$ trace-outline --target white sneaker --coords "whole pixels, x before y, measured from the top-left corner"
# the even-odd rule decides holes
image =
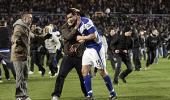
[[[50,76],[51,72],[51,71],[49,71],[48,73]]]
[[[30,70],[28,74],[31,75],[35,73],[31,71]]]
[[[0,83],[3,83],[2,79],[1,81],[0,79]]]
[[[10,81],[12,79],[8,78],[7,81]]]
[[[53,96],[51,100],[59,100],[59,97],[57,96]]]
[[[40,74],[42,74],[42,71],[37,72]]]

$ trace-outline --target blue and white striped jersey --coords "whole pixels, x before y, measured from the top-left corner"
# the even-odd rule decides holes
[[[87,41],[85,42],[85,46],[88,48],[94,48],[98,50],[99,49],[100,50],[102,43],[99,35],[98,32],[91,19],[85,17],[81,17],[81,22],[79,27],[78,30],[82,35],[86,36],[90,34],[95,34],[97,38],[95,40]]]

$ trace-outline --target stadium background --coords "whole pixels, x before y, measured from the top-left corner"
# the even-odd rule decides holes
[[[55,24],[58,29],[62,26],[65,21],[64,12],[70,7],[75,7],[80,9],[85,15],[90,17],[94,20],[97,27],[105,33],[112,27],[123,27],[124,25],[128,25],[136,23],[139,28],[150,29],[153,25],[157,27],[161,30],[163,35],[169,36],[170,32],[170,0],[0,0],[0,20],[6,20],[8,25],[12,30],[12,25],[19,17],[20,12],[25,9],[31,8],[33,12],[34,16],[33,22],[42,27],[50,23]],[[168,59],[161,58],[159,64],[153,64],[151,69],[147,71],[133,72],[128,78],[128,84],[119,83],[120,85],[114,87],[118,94],[119,100],[170,100],[170,90],[169,65],[170,63]],[[50,100],[51,96],[50,95],[53,90],[55,82],[55,78],[50,78],[47,74],[43,79],[39,74],[37,68],[35,75],[30,75],[28,83],[30,97],[34,100]],[[61,100],[84,100],[80,90],[78,78],[76,74],[75,70],[73,70],[66,79],[66,80]],[[11,78],[11,81],[4,80],[4,82],[0,84],[0,100],[14,100],[15,86],[15,80]],[[103,86],[104,82],[99,78],[101,76],[97,75],[93,80],[94,94],[97,100],[106,100],[108,96],[105,87]],[[112,77],[113,75],[113,70],[111,69],[110,62],[107,62],[109,71]],[[145,61],[142,61],[142,66],[144,66]]]

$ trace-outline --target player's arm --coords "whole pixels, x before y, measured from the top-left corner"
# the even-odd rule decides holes
[[[96,31],[96,29],[91,20],[84,26],[87,31],[88,31],[89,35],[79,36],[77,36],[77,41],[86,41],[93,40],[97,39],[97,34],[95,33]]]
[[[95,33],[92,33],[86,36],[79,36],[81,35],[77,36],[77,41],[81,41],[82,40],[86,41],[90,40],[94,40],[98,37],[96,37]]]

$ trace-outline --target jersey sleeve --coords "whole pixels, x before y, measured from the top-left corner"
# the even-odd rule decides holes
[[[92,21],[90,20],[85,24],[85,28],[88,32],[88,33],[92,34],[90,33],[95,33],[96,29]]]

